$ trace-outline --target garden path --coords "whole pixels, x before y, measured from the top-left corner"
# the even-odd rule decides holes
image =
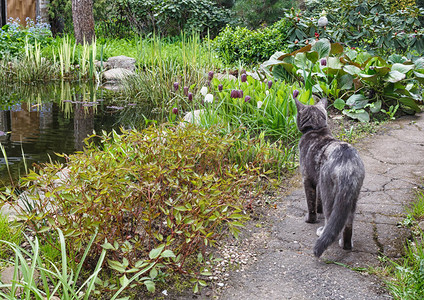
[[[223,287],[216,294],[219,299],[346,299],[392,299],[377,277],[366,272],[358,272],[363,268],[379,265],[381,257],[395,258],[400,256],[409,232],[397,224],[404,219],[405,206],[416,198],[414,191],[423,188],[424,168],[424,113],[414,116],[404,117],[385,126],[380,132],[365,139],[355,145],[359,151],[366,167],[366,176],[358,204],[354,229],[354,251],[344,251],[335,243],[327,249],[319,260],[313,256],[313,246],[317,238],[315,234],[317,227],[322,226],[323,220],[318,224],[305,224],[306,203],[299,174],[293,181],[294,192],[277,202],[276,208],[261,220],[253,221],[239,242],[239,248],[255,252],[255,261],[247,266],[244,271],[233,271]]]

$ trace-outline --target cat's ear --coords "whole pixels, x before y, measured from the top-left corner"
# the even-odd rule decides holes
[[[306,106],[300,102],[297,98],[295,98],[295,102],[297,109],[298,112],[302,110],[304,110],[302,109]]]
[[[325,109],[326,109],[328,101],[327,102],[327,98],[321,98],[320,102],[317,104],[320,105]]]

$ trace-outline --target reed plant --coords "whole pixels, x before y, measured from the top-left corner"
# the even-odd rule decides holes
[[[73,64],[75,57],[75,52],[76,46],[75,42],[72,46],[71,40],[69,36],[64,36],[61,41],[61,42],[58,47],[58,54],[60,70],[61,74],[61,78],[67,78],[70,74]],[[55,56],[54,53],[53,51],[53,56]]]

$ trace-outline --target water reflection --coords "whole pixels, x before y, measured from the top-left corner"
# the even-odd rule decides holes
[[[59,159],[54,153],[70,153],[83,149],[83,140],[94,131],[99,132],[103,130],[109,131],[113,128],[118,129],[120,125],[117,114],[111,113],[107,106],[111,105],[111,99],[104,102],[105,97],[111,98],[108,92],[97,89],[93,86],[83,85],[72,85],[68,83],[61,83],[60,85],[34,86],[24,86],[0,87],[0,141],[5,148],[8,160],[12,168],[12,172],[15,178],[23,173],[23,161],[22,152],[25,153],[25,158],[29,166],[35,162],[43,162],[49,160],[49,155],[55,160]],[[8,183],[5,160],[1,154],[0,166],[1,178],[2,183]]]

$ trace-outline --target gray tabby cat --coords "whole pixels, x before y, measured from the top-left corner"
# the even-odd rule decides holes
[[[325,250],[337,239],[343,230],[342,236],[340,240],[340,246],[347,250],[352,249],[352,225],[358,197],[364,180],[365,172],[363,163],[357,151],[349,144],[338,140],[333,137],[327,125],[326,99],[324,98],[317,104],[312,106],[304,105],[296,99],[297,113],[297,125],[302,135],[299,143],[300,157],[300,165],[307,202],[308,212],[305,222],[312,223],[317,222],[317,213],[324,213],[325,219],[325,225],[317,230],[318,239],[314,248],[315,257],[320,257]]]

